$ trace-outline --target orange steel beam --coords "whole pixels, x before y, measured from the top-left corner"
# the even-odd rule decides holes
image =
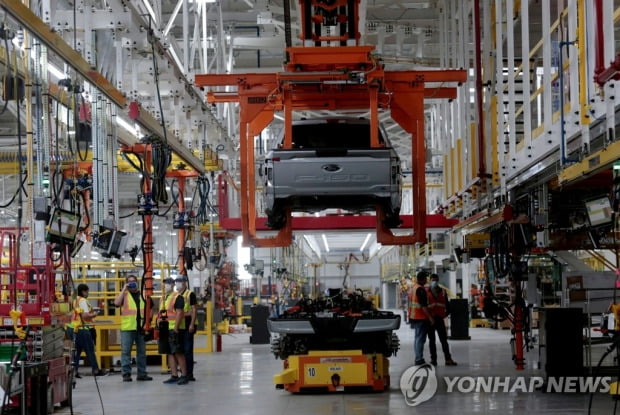
[[[153,228],[153,222],[152,215],[145,214],[143,217],[143,231],[144,235],[143,240],[143,290],[146,298],[144,316],[148,316],[145,319],[145,330],[149,330],[151,322],[150,316],[151,314],[151,303],[149,299],[153,294],[153,236],[152,232]],[[143,159],[145,171],[151,172],[152,168],[152,144],[136,144],[132,146],[122,146],[121,151],[134,154]],[[146,175],[142,180],[142,187],[141,191],[145,194],[149,194],[152,192],[150,176]]]
[[[272,84],[274,88],[277,86],[277,78],[275,73],[270,74],[250,73],[244,74],[195,74],[195,84],[199,87],[208,86],[212,87],[219,86],[234,86],[247,87],[268,85]]]
[[[92,175],[92,161],[86,161],[82,162],[77,162],[71,163],[71,166],[62,170],[63,179],[66,180],[70,179],[75,180],[85,175]],[[92,240],[90,215],[89,217],[88,213],[90,210],[90,199],[91,193],[89,189],[81,191],[83,192],[84,211],[83,217],[87,224],[80,232],[86,240],[90,242]]]
[[[346,99],[335,96],[331,96],[324,88],[320,91],[294,92],[293,110],[297,111],[322,109],[329,110],[339,110],[363,108],[368,101],[367,91],[360,91],[352,92]],[[424,98],[433,99],[456,99],[457,95],[457,88],[424,88]],[[207,103],[214,104],[226,102],[239,102],[239,94],[236,92],[221,92],[209,91],[207,94]],[[379,108],[384,109],[389,108],[390,94],[379,91],[377,95],[377,104]],[[282,105],[278,101],[277,97],[273,97],[272,105],[276,111],[281,109]]]
[[[315,109],[327,100],[324,92],[305,92],[304,102],[295,102],[295,110]],[[424,97],[428,99],[436,98],[437,99],[457,99],[457,88],[437,87],[439,88],[424,88]],[[207,94],[207,103],[222,103],[239,102],[239,94],[236,92],[225,92],[209,91]],[[339,109],[355,108],[359,108],[367,100],[363,98],[356,99],[350,98],[345,102],[340,100],[337,104]],[[389,98],[389,93],[379,92],[379,106],[382,108],[387,106],[386,102]]]
[[[321,53],[317,54],[311,47],[292,47],[286,48],[290,58],[290,62],[285,67],[289,72],[284,75],[302,75],[299,73],[300,67],[304,70],[312,70],[313,67],[319,67],[323,70],[328,69],[336,69],[345,67],[350,64],[359,70],[366,69],[371,69],[371,66],[375,65],[375,61],[370,54],[374,50],[374,46],[345,46],[341,47],[331,47],[321,48]],[[365,69],[363,65],[369,65]]]
[[[177,169],[166,173],[166,177],[176,178],[178,180],[179,196],[177,201],[178,205],[178,213],[185,213],[185,202],[184,198],[186,179],[191,178],[198,177],[198,173],[191,170]],[[177,229],[178,267],[179,275],[186,275],[184,253],[186,232],[184,228]]]

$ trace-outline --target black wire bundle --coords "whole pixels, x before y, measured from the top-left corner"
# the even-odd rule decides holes
[[[197,180],[196,190],[198,193],[199,199],[199,203],[196,212],[195,216],[197,224],[204,224],[209,222],[208,205],[208,196],[210,189],[210,185],[209,180],[205,177],[200,176]]]
[[[7,109],[10,98],[6,90],[8,85],[12,78],[12,68],[10,58],[7,58],[7,73],[4,79],[5,99],[2,110],[0,111],[0,115],[5,113],[6,109]],[[4,36],[5,50],[7,54],[7,57],[10,56],[9,47],[9,40],[8,31],[3,24],[0,28],[0,33],[3,33]],[[10,43],[12,46],[13,44],[11,41]]]
[[[168,203],[168,195],[166,189],[166,172],[172,160],[172,152],[167,144],[159,142],[153,142],[152,147],[152,164],[153,168],[152,181],[152,186],[151,184],[153,202],[156,204],[160,201],[163,205]]]
[[[507,226],[502,226],[499,228],[495,229],[490,232],[490,246],[492,254],[493,267],[497,278],[501,278],[507,275],[510,269],[511,260],[509,250],[508,231]]]
[[[206,177],[200,176],[197,180],[196,191],[198,192],[199,200],[199,204],[195,214],[196,223],[200,225],[201,224],[205,224],[211,221],[209,217],[210,213],[216,213],[215,208],[211,205],[209,200],[209,196],[211,189],[211,185],[210,180]]]

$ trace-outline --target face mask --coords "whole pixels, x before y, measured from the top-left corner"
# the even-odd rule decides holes
[[[179,293],[183,288],[183,283],[181,282],[176,282],[175,284],[175,288]]]
[[[172,284],[166,283],[164,285],[165,292],[168,293],[172,291]]]
[[[438,281],[432,281],[431,280],[430,285],[432,288],[437,288],[438,286]]]

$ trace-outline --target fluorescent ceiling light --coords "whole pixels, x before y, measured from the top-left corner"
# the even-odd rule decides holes
[[[328,253],[330,251],[326,236],[325,234],[322,234],[322,238],[325,248],[325,249]]]
[[[371,233],[368,233],[364,241],[359,250],[361,251],[359,252],[363,252],[365,248],[370,240],[371,236]]]
[[[321,258],[321,252],[316,242],[316,239],[311,235],[303,235],[304,238],[311,249],[313,251],[314,251],[318,258]]]
[[[131,124],[123,119],[117,116],[116,121],[117,125],[121,127],[131,134],[137,136],[141,133],[139,133],[139,129],[136,123]]]
[[[48,72],[54,76],[58,80],[67,78],[67,75],[62,71],[53,65],[52,64],[48,64]]]
[[[378,254],[382,247],[382,245],[376,241],[372,243],[369,249],[369,257],[371,257],[371,259],[374,255]]]

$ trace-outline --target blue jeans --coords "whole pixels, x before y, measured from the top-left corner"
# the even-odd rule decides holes
[[[133,344],[136,343],[136,352],[137,372],[138,376],[147,376],[146,363],[146,345],[144,335],[135,330],[130,331],[121,331],[121,368],[123,376],[131,375],[131,352]]]
[[[416,365],[425,364],[424,355],[424,346],[430,326],[430,322],[427,320],[410,320],[412,328],[415,329],[414,345],[415,363]]]
[[[189,329],[184,330],[185,334],[184,345],[184,353],[186,361],[186,372],[188,377],[193,377],[194,355],[194,333],[189,331]]]
[[[70,338],[74,340],[75,346],[73,357],[73,365],[77,373],[81,353],[85,352],[87,358],[92,368],[93,373],[98,372],[99,368],[94,349],[94,344],[89,329],[82,329],[74,330],[71,328],[67,328],[67,332]]]

